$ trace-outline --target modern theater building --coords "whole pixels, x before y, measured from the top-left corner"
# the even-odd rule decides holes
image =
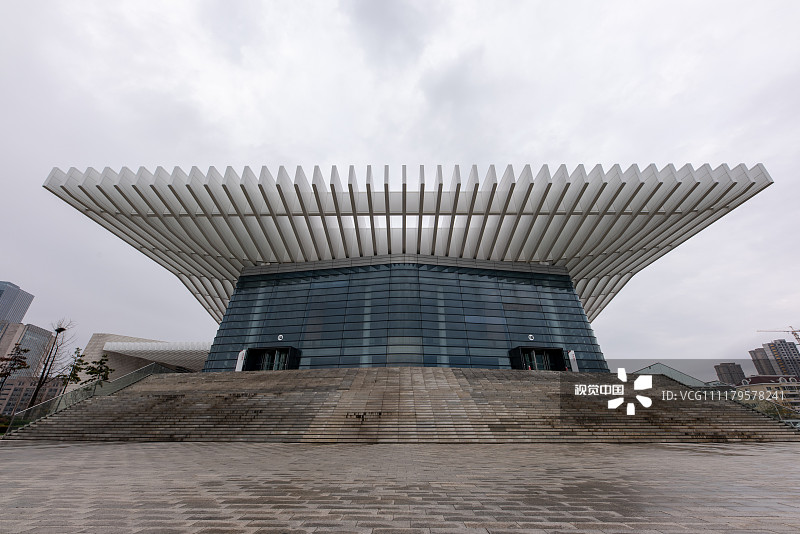
[[[771,184],[767,171],[761,166],[640,167],[548,168],[428,168],[296,169],[291,177],[285,168],[235,171],[165,170],[53,170],[45,184],[47,189],[175,274],[221,325],[204,367],[206,371],[336,367],[429,366],[604,371],[608,369],[590,324],[633,275]]]

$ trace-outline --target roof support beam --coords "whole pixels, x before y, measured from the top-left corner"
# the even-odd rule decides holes
[[[240,271],[246,266],[271,262],[298,263],[399,253],[498,261],[521,261],[561,266],[569,271],[589,317],[594,318],[634,274],[773,183],[763,166],[673,167],[630,167],[623,172],[616,164],[606,171],[597,165],[587,175],[581,165],[571,173],[562,165],[552,176],[546,165],[534,177],[527,164],[518,177],[508,165],[499,184],[493,166],[481,181],[475,165],[462,185],[459,166],[454,166],[450,187],[444,188],[442,166],[436,166],[435,185],[426,191],[425,167],[420,167],[419,192],[409,190],[406,166],[397,192],[391,190],[389,166],[384,167],[383,184],[375,188],[370,165],[363,180],[350,165],[346,191],[334,166],[328,183],[316,166],[310,184],[300,167],[292,180],[281,166],[276,180],[265,166],[257,175],[247,167],[240,175],[228,167],[223,177],[212,167],[205,173],[193,167],[188,175],[178,168],[169,173],[159,166],[152,175],[142,168],[136,175],[130,171],[52,170],[44,187],[179,277],[212,316],[220,320]],[[397,227],[397,241],[393,243],[392,226]]]

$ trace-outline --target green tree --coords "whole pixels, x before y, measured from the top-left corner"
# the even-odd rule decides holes
[[[76,384],[81,382],[81,378],[80,374],[86,369],[87,364],[83,358],[80,348],[76,348],[73,355],[67,365],[59,376],[63,381],[63,386],[62,395],[65,391],[69,384],[76,383]]]
[[[83,382],[84,384],[99,380],[108,380],[110,374],[115,370],[108,366],[108,359],[106,355],[103,355],[100,360],[96,360],[85,366],[84,372],[89,378]]]

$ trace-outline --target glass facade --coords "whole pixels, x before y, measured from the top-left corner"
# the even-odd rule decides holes
[[[551,274],[420,264],[384,264],[376,265],[240,276],[205,365],[205,371],[234,371],[240,350],[291,346],[300,352],[299,368],[397,366],[424,366],[506,368],[511,366],[510,353],[521,348],[564,352],[574,350],[581,371],[607,371],[607,366],[569,276]]]

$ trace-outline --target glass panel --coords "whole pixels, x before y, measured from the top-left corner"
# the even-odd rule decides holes
[[[534,336],[537,343],[559,347],[561,351],[576,350],[580,360],[605,362],[568,276],[427,265],[404,264],[399,265],[379,265],[242,277],[239,281],[208,358],[208,369],[232,368],[238,353],[243,348],[273,343],[280,333],[301,351],[304,367],[347,365],[384,365],[388,347],[387,332],[393,337],[418,339],[414,343],[404,342],[393,345],[415,348],[408,355],[426,354],[425,365],[507,366],[508,351]],[[546,367],[548,361],[544,352],[539,359],[534,355],[531,361],[532,368]],[[379,361],[361,352],[362,348],[382,351]],[[450,349],[460,349],[462,361],[453,361],[447,354]],[[285,365],[280,356],[275,355],[272,363],[264,362],[271,369]],[[338,358],[340,353],[345,360],[335,362],[316,358]],[[405,364],[417,359],[396,360],[392,361]]]

